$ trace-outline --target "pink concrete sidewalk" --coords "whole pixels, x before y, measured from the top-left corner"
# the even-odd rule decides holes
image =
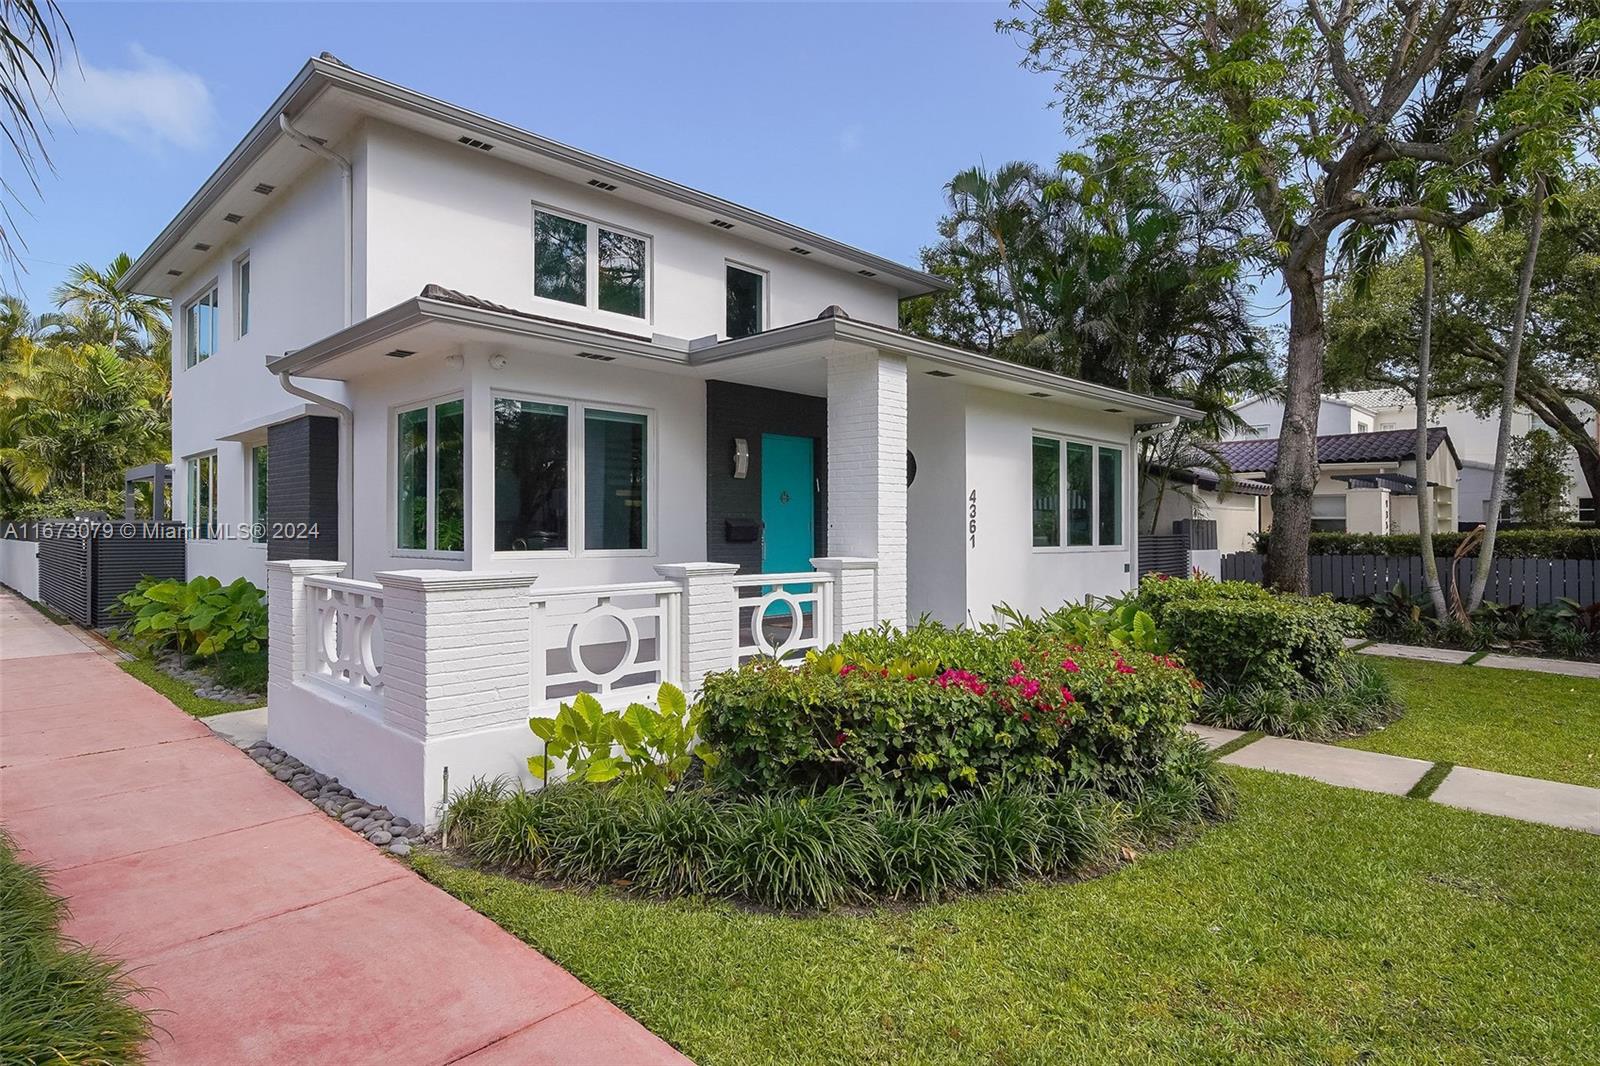
[[[152,1061],[219,1064],[333,1062],[344,1064],[547,1063],[607,1064],[684,1063],[688,1060],[558,966],[329,820],[206,728],[7,592],[0,594],[0,818],[29,858],[50,867],[52,885],[72,903],[68,934],[129,961],[162,1030],[150,1051]]]

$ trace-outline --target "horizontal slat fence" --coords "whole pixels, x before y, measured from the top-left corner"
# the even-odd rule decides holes
[[[1492,565],[1484,599],[1505,605],[1543,606],[1565,598],[1586,605],[1600,601],[1600,561],[1588,559],[1497,558]],[[1421,556],[1314,555],[1308,560],[1312,594],[1328,594],[1340,599],[1360,599],[1402,583],[1415,595],[1424,589]],[[1222,579],[1262,582],[1265,557],[1252,551],[1226,554],[1222,559]],[[1439,557],[1436,564],[1447,595],[1454,582],[1471,583],[1475,559],[1464,559],[1452,565],[1452,559]]]

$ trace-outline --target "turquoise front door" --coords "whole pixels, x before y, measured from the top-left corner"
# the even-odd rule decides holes
[[[811,570],[810,558],[815,554],[815,502],[814,441],[810,438],[765,433],[761,439],[761,513],[763,529],[761,570],[765,573],[807,572]]]

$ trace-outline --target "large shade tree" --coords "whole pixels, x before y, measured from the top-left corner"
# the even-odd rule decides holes
[[[1595,0],[1531,0],[1495,5],[1459,0],[1300,0],[1215,0],[1190,5],[1140,0],[1057,0],[1039,5],[1013,0],[1021,14],[1002,25],[1025,44],[1027,65],[1057,77],[1062,111],[1072,132],[1099,139],[1116,151],[1151,154],[1175,177],[1239,183],[1249,201],[1231,220],[1239,251],[1268,267],[1288,297],[1285,405],[1274,484],[1274,531],[1267,563],[1269,581],[1284,590],[1305,591],[1312,497],[1317,479],[1315,439],[1327,341],[1323,299],[1331,244],[1342,227],[1418,222],[1448,230],[1497,209],[1514,165],[1507,160],[1530,138],[1563,143],[1589,118],[1594,98]],[[1413,197],[1373,197],[1375,174],[1399,160],[1429,165],[1445,189],[1423,188]],[[1416,141],[1410,119],[1417,110],[1449,116]]]

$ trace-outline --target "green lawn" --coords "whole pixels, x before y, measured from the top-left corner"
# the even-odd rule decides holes
[[[138,658],[117,663],[122,670],[158,692],[190,715],[202,718],[214,715],[249,709],[261,704],[236,703],[197,696],[195,686],[166,673],[148,659]]]
[[[1401,718],[1380,731],[1342,742],[1343,746],[1464,765],[1476,768],[1600,787],[1600,681],[1494,668],[1445,665],[1372,657],[1392,679],[1406,710]]]
[[[1239,819],[1176,851],[1148,856],[1110,876],[1076,885],[1040,886],[902,913],[798,919],[751,914],[723,904],[660,904],[541,888],[450,867],[437,855],[419,854],[414,863],[425,874],[559,962],[703,1064],[910,1061],[933,1063],[1226,1062],[1591,1062],[1600,1040],[1600,838],[1239,769]]]

